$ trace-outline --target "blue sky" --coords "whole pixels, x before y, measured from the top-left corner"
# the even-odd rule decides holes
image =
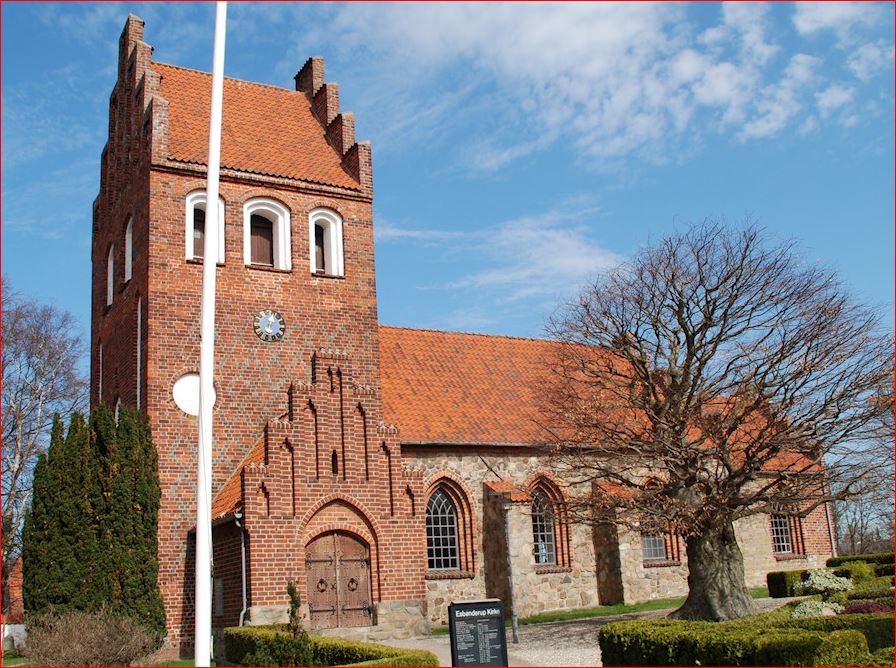
[[[859,299],[880,307],[888,324],[893,320],[894,138],[893,5],[884,3],[712,4],[300,4],[230,3],[226,75],[291,88],[293,75],[310,54],[325,56],[328,81],[340,83],[341,108],[355,112],[358,137],[373,143],[380,322],[394,325],[541,336],[545,317],[590,277],[624,259],[650,240],[712,215],[736,223],[748,216],[778,238],[797,238],[808,261],[832,265]],[[146,20],[145,35],[159,61],[209,71],[215,8],[209,3],[2,3],[2,271],[16,290],[72,311],[89,334],[91,203],[97,191],[120,30],[129,11]]]

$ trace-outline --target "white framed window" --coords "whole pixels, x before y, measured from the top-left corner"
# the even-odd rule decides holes
[[[107,260],[107,299],[106,306],[113,304],[114,282],[114,243],[109,250]]]
[[[204,253],[205,229],[207,202],[206,194],[204,190],[189,193],[186,198],[185,215],[185,257],[189,260],[195,259],[202,260]],[[219,196],[218,227],[218,263],[223,264],[225,260],[225,201]]]
[[[249,265],[267,266],[283,270],[291,270],[290,211],[281,203],[269,198],[253,198],[244,204],[244,264]]]
[[[791,516],[783,514],[771,514],[771,529],[773,548],[774,554],[791,554],[797,552],[794,548],[793,531],[795,522]]]
[[[130,281],[132,277],[133,257],[133,218],[130,218],[126,226],[125,237],[124,282]]]
[[[557,565],[554,518],[554,513],[551,501],[542,489],[537,489],[533,492],[531,506],[535,563],[541,565]]]
[[[310,271],[317,274],[323,274],[331,276],[344,276],[343,237],[343,220],[335,211],[324,208],[319,208],[311,211],[309,215],[309,227]]]
[[[428,569],[433,570],[457,570],[459,566],[458,527],[457,509],[451,499],[442,489],[438,489],[431,497],[426,507],[426,524]]]
[[[663,535],[655,534],[644,534],[642,537],[642,557],[643,561],[663,561],[667,560],[666,542]]]

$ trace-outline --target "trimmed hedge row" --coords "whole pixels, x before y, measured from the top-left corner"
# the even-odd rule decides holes
[[[869,665],[877,659],[871,655],[871,650],[881,650],[893,643],[893,617],[891,613],[791,620],[783,618],[790,612],[788,606],[782,610],[730,622],[719,623],[672,620],[614,622],[602,628],[599,637],[603,663],[609,665]]]
[[[876,613],[874,614],[858,614],[798,619],[792,620],[779,624],[780,627],[829,632],[841,630],[858,630],[865,636],[870,651],[874,652],[882,648],[894,645],[894,613]]]
[[[875,568],[875,574],[878,576],[894,576],[896,573],[896,565],[893,563],[888,563],[886,564],[878,564]]]
[[[859,555],[852,555],[829,558],[826,562],[826,566],[831,567],[836,567],[851,561],[863,561],[868,563],[883,564],[894,564],[894,552],[888,553],[869,554]]]
[[[313,664],[327,666],[438,666],[439,662],[436,656],[429,651],[403,649],[379,644],[355,641],[340,638],[311,635],[308,639],[311,646]],[[243,665],[257,665],[246,661],[248,656],[282,656],[284,643],[288,644],[292,639],[284,625],[231,627],[224,630],[225,656],[228,662]]]
[[[892,647],[887,647],[878,650],[872,653],[872,666],[894,666],[896,663],[896,659],[894,659],[894,654],[896,654],[896,648]]]
[[[797,629],[782,630],[774,628],[762,629],[706,622],[669,621],[665,622],[624,621],[611,623],[603,627],[599,633],[602,662],[606,665],[661,666],[713,665],[722,666],[749,665],[762,666],[805,665],[868,665],[872,659],[866,639],[859,630],[843,630],[830,633]]]
[[[773,571],[767,573],[767,586],[770,597],[775,598],[791,597],[796,595],[795,588],[806,576],[809,570],[794,570],[792,571]]]

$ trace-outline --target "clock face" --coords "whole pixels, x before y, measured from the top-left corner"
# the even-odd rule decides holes
[[[285,325],[282,315],[275,311],[266,309],[260,311],[255,315],[253,320],[254,330],[257,336],[265,342],[270,342],[279,341],[283,336],[285,332]]]

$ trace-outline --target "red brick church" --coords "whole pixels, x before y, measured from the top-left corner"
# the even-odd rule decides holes
[[[314,628],[356,627],[367,638],[405,637],[444,623],[449,601],[493,596],[508,600],[511,572],[518,614],[676,595],[686,591],[687,562],[677,538],[613,532],[600,533],[564,521],[563,486],[544,468],[530,416],[535,410],[533,388],[553,344],[548,341],[381,326],[377,315],[371,145],[355,140],[353,115],[340,110],[338,85],[324,81],[324,60],[312,57],[297,71],[294,90],[225,78],[220,201],[211,207],[204,197],[211,74],[156,62],[138,17],[129,16],[119,42],[118,78],[110,97],[109,136],[102,157],[100,189],[93,208],[92,403],[136,405],[149,416],[159,456],[162,490],[159,536],[160,584],[166,610],[169,648],[186,648],[192,641],[197,418],[191,413],[199,356],[199,302],[205,226],[219,225],[213,472],[214,561],[213,624],[216,628],[285,618],[287,580],[299,585],[308,625]],[[738,524],[749,585],[762,584],[767,570],[820,564],[831,554],[832,530],[826,507],[800,519],[793,516],[754,517]]]

